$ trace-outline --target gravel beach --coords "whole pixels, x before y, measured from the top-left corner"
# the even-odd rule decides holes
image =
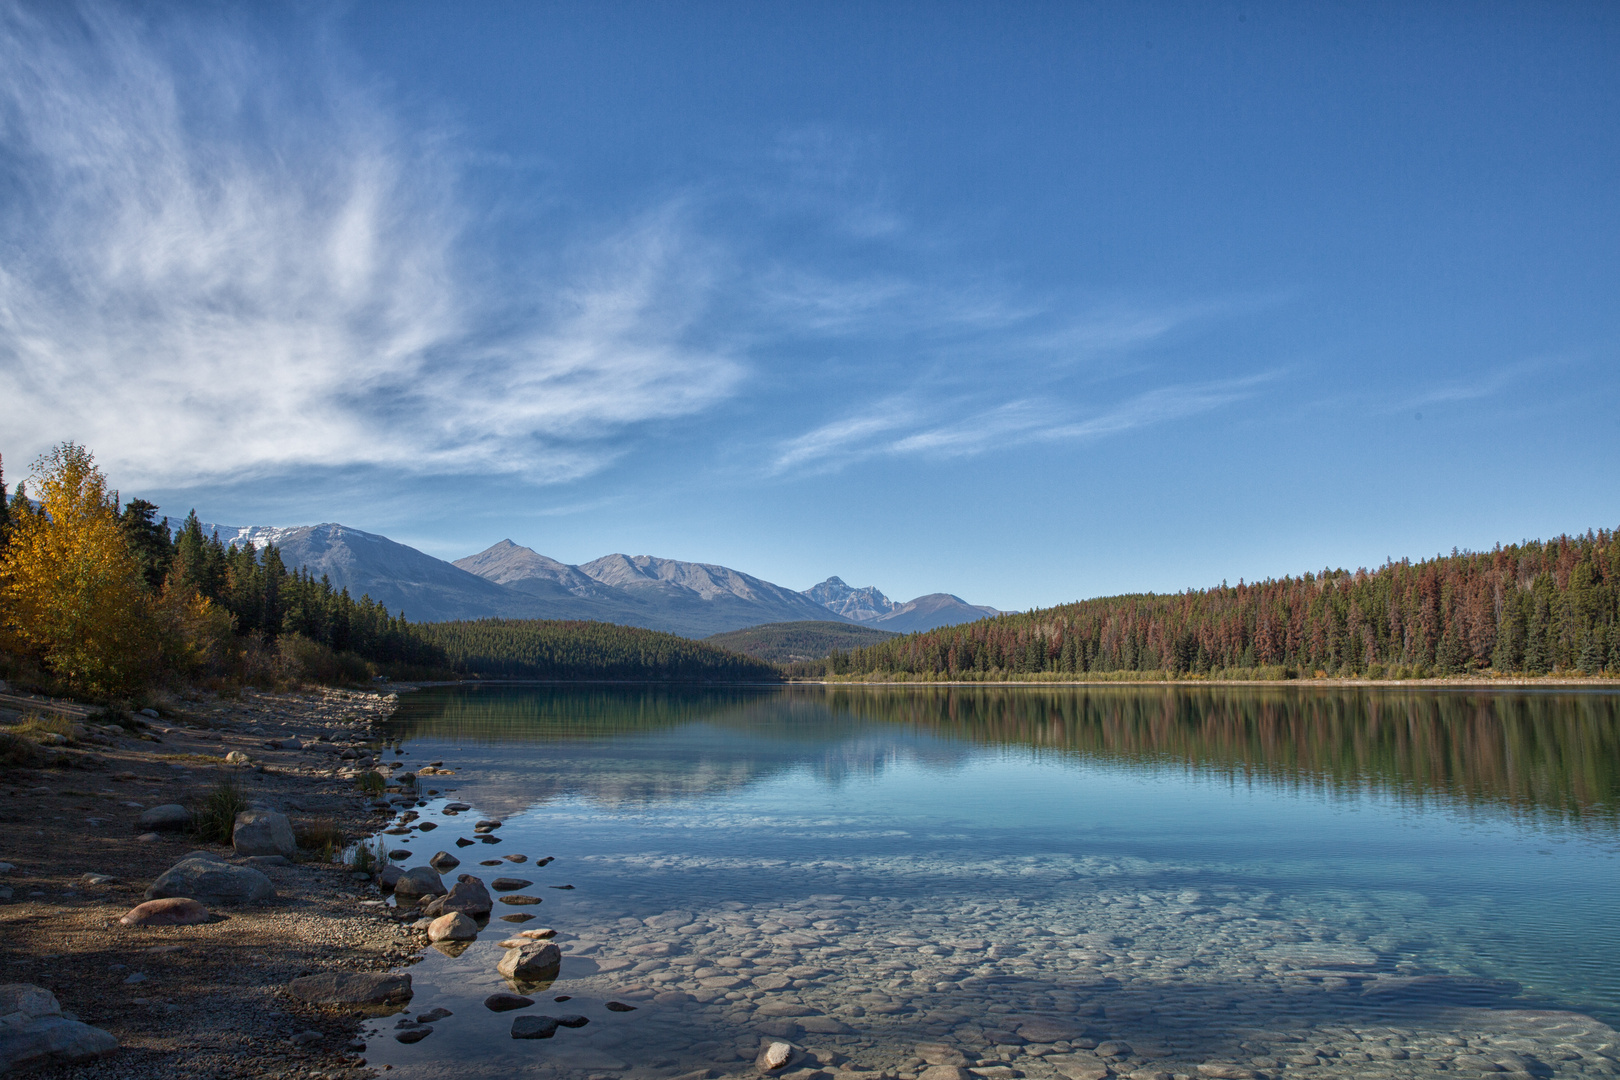
[[[374,890],[341,865],[312,861],[254,860],[275,888],[274,898],[253,905],[212,905],[213,921],[197,925],[132,927],[119,924],[157,877],[188,853],[204,849],[238,866],[249,862],[226,846],[203,844],[187,831],[155,831],[141,826],[142,814],[167,805],[195,806],[226,774],[236,779],[250,803],[285,813],[295,829],[335,826],[351,837],[368,834],[383,819],[352,778],[378,750],[371,726],[392,713],[394,694],[327,690],[266,694],[250,690],[230,699],[206,695],[174,700],[135,730],[96,723],[83,707],[13,694],[0,698],[0,723],[13,724],[31,715],[64,716],[77,722],[69,741],[44,748],[53,758],[39,767],[8,767],[0,775],[0,859],[9,867],[0,873],[0,982],[38,985],[54,993],[64,1013],[116,1036],[120,1050],[100,1060],[42,1067],[31,1075],[92,1080],[126,1078],[360,1077],[374,1075],[354,1041],[363,1009],[301,1003],[286,992],[292,978],[309,974],[392,969],[416,960],[423,938],[386,915]],[[228,764],[226,755],[244,755],[246,764]]]

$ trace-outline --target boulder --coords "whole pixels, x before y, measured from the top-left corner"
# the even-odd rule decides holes
[[[147,901],[138,905],[119,920],[121,924],[128,927],[174,926],[207,923],[212,915],[205,906],[193,899],[184,897],[169,897]]]
[[[430,866],[441,872],[446,872],[461,864],[459,859],[446,851],[439,851],[429,859]]]
[[[285,814],[266,810],[247,810],[236,815],[232,836],[233,847],[238,855],[251,856],[279,855],[289,857],[296,853],[297,845],[290,823]]]
[[[62,1016],[59,1003],[49,990],[30,984],[0,984],[0,1072],[48,1064],[81,1062],[110,1053],[119,1047],[116,1038],[106,1031]]]
[[[386,892],[392,891],[398,882],[404,875],[404,871],[397,866],[390,864],[384,866],[376,873],[376,879],[380,889]]]
[[[470,875],[462,875],[457,883],[446,895],[435,900],[428,907],[427,914],[438,915],[447,912],[461,912],[473,917],[487,917],[492,910],[493,902],[488,891],[479,879]]]
[[[394,893],[399,902],[405,906],[413,906],[421,897],[433,897],[445,895],[447,891],[439,874],[430,867],[418,866],[405,871],[394,885]]]
[[[479,928],[473,919],[459,911],[453,911],[435,918],[426,930],[430,942],[451,941],[472,941],[478,936]]]
[[[138,819],[139,827],[144,831],[180,831],[188,828],[191,823],[191,814],[184,806],[177,804],[165,804],[148,809],[141,813]]]
[[[146,899],[189,898],[208,906],[230,906],[260,903],[276,896],[270,878],[258,870],[230,865],[213,856],[203,857],[192,855],[183,859],[161,875],[145,893]]]
[[[226,754],[225,759],[228,764],[245,765],[251,763],[251,757],[245,752],[238,750],[232,750]]]
[[[498,973],[510,979],[524,981],[544,981],[556,978],[560,967],[561,951],[555,944],[538,941],[509,949],[497,965]]]
[[[313,1004],[394,1005],[407,1003],[412,998],[411,976],[407,974],[363,973],[341,973],[334,972],[295,978],[288,986],[289,993],[296,999]]]

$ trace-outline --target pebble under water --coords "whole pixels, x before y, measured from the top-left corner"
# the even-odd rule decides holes
[[[774,1076],[879,1080],[1175,1078],[1620,1075],[1620,864],[1620,695],[1598,693],[1262,688],[740,688],[698,691],[508,686],[430,690],[411,695],[391,726],[407,767],[443,763],[419,783],[441,791],[408,822],[412,867],[443,848],[488,883],[507,876],[530,884],[496,893],[494,916],[473,943],[425,950],[409,1011],[372,1022],[366,1059],[399,1078],[755,1076],[762,1044],[791,1042],[795,1057]],[[537,926],[552,928],[564,958],[555,982],[514,985],[497,973],[504,938]],[[517,991],[535,1003],[497,1012],[484,999]]]

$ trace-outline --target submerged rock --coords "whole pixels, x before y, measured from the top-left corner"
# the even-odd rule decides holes
[[[483,1003],[486,1008],[495,1012],[504,1012],[528,1007],[534,1005],[534,999],[523,995],[502,992],[489,995],[484,999]]]
[[[543,981],[555,978],[560,968],[561,953],[556,945],[548,942],[532,942],[508,950],[497,965],[498,973],[510,979],[524,981]]]
[[[511,1039],[548,1039],[553,1037],[559,1025],[556,1019],[548,1016],[523,1016],[514,1019],[511,1029]]]

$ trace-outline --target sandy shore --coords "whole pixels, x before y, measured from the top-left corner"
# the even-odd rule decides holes
[[[34,711],[79,718],[72,744],[47,748],[56,758],[49,766],[0,770],[0,859],[14,867],[0,874],[0,945],[1,983],[33,983],[54,992],[65,1011],[118,1037],[120,1051],[96,1062],[42,1069],[32,1075],[93,1080],[124,1078],[360,1077],[373,1075],[356,1040],[360,1011],[302,1004],[285,993],[289,980],[308,973],[395,969],[418,958],[423,938],[396,923],[346,866],[310,861],[262,868],[274,882],[276,898],[259,906],[217,909],[218,921],[198,926],[133,929],[118,924],[157,876],[190,851],[207,849],[238,863],[230,848],[203,844],[184,831],[142,837],[141,811],[166,803],[194,804],[228,772],[253,801],[287,813],[295,827],[333,823],[351,837],[367,834],[386,820],[357,789],[352,773],[381,748],[373,726],[393,712],[391,694],[319,690],[299,693],[246,693],[229,700],[205,695],[174,701],[140,732],[93,724],[82,707],[10,696],[0,700],[0,723],[11,724]],[[223,760],[232,750],[246,753],[253,763],[232,768]],[[293,738],[309,747],[277,750],[270,743]]]

